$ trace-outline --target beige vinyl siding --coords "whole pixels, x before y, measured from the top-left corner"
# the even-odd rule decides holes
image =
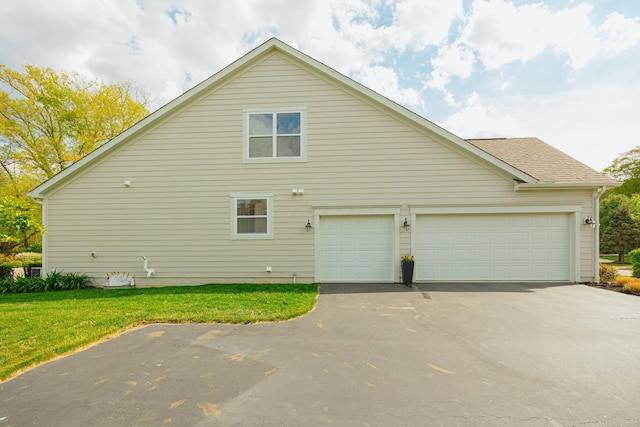
[[[110,270],[136,273],[140,285],[195,284],[211,282],[278,281],[314,281],[314,234],[303,230],[308,218],[314,223],[314,209],[322,207],[398,207],[402,223],[412,207],[444,205],[582,205],[584,215],[591,214],[591,193],[586,191],[514,191],[513,183],[488,166],[452,150],[446,143],[382,107],[369,104],[340,85],[327,80],[276,52],[239,75],[179,109],[166,120],[131,141],[87,171],[77,176],[48,197],[47,269],[86,272],[99,284]],[[243,163],[243,108],[307,108],[307,162]],[[232,193],[273,193],[274,219],[274,240],[230,240],[230,197]],[[581,276],[593,277],[591,246],[593,231],[582,226],[580,233]],[[411,232],[400,231],[400,254],[409,253]],[[145,278],[141,256],[146,256],[157,275]],[[292,188],[304,188],[303,196],[292,196]],[[131,188],[123,187],[124,180],[131,180]],[[265,273],[265,266],[273,267],[273,273]],[[89,255],[98,251],[97,259]]]

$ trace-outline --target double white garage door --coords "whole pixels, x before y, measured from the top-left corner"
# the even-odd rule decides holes
[[[416,260],[415,280],[452,281],[566,281],[570,279],[570,215],[561,213],[546,214],[494,214],[418,215],[411,229],[412,246]],[[404,233],[396,223],[392,215],[360,215],[356,216],[321,216],[318,239],[319,263],[319,280],[326,282],[390,282],[398,280],[397,245],[398,233]]]

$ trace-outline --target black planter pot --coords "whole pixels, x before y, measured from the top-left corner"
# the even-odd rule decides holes
[[[405,285],[411,285],[413,281],[414,262],[401,262],[402,272],[402,283]]]

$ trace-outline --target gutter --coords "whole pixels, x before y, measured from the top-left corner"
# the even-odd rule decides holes
[[[594,260],[593,272],[594,272],[593,278],[595,283],[599,283],[600,279],[599,272],[599,251],[600,231],[599,214],[600,216],[599,203],[601,197],[604,193],[607,188],[605,184],[602,187],[593,192],[592,196],[593,202],[593,217],[596,222],[596,226],[594,230],[593,252]]]
[[[538,181],[534,183],[524,183],[514,180],[514,191],[524,191],[547,190],[560,190],[577,189],[598,188],[597,192],[602,192],[607,188],[613,188],[622,184],[617,182],[597,183],[556,183],[553,181]]]
[[[42,271],[41,275],[46,276],[48,267],[47,232],[48,219],[47,210],[47,198],[35,197],[29,193],[28,195],[32,197],[36,203],[42,206],[42,216],[41,221],[44,228],[44,231],[42,235]]]

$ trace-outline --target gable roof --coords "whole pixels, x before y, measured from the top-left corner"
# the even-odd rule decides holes
[[[241,72],[268,55],[277,52],[306,68],[337,84],[372,103],[382,107],[433,135],[439,140],[448,144],[455,150],[484,163],[506,177],[525,183],[536,184],[538,180],[527,172],[493,154],[492,153],[464,140],[413,112],[370,89],[275,38],[272,38],[196,86],[168,103],[88,155],[32,190],[29,195],[34,198],[42,198],[60,185],[98,162],[103,158],[150,127],[160,122],[178,109]]]
[[[468,142],[533,177],[540,182],[547,184],[565,185],[570,184],[604,185],[610,187],[620,185],[617,181],[595,170],[539,139],[534,137],[518,138],[468,139]]]

